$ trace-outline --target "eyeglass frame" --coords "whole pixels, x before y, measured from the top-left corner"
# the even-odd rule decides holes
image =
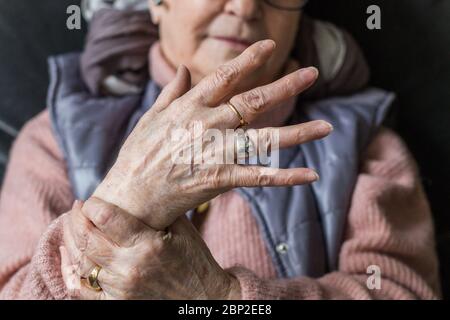
[[[265,3],[270,6],[279,10],[288,11],[301,11],[306,5],[309,1],[310,0],[304,0],[304,3],[299,7],[293,8],[295,7],[289,8],[283,7],[270,2],[274,0],[263,0],[264,2]]]

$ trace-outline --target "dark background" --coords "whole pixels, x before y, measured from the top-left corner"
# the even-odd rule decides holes
[[[396,92],[399,98],[396,128],[407,143],[419,163],[424,184],[430,200],[436,224],[437,242],[440,258],[443,287],[446,297],[450,299],[450,218],[448,214],[450,191],[450,138],[450,0],[311,0],[306,10],[313,16],[329,20],[349,30],[363,47],[372,69],[372,84]],[[80,1],[60,0],[0,0],[0,182],[7,159],[8,151],[16,133],[27,120],[44,108],[48,81],[46,60],[49,55],[82,49],[86,26],[80,31],[69,31],[66,27],[66,7]],[[366,8],[373,3],[382,8],[382,30],[371,31],[366,28]]]

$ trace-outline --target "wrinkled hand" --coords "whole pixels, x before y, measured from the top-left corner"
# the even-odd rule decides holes
[[[238,116],[225,104],[229,100],[248,123],[252,123],[258,116],[310,87],[317,78],[317,70],[313,68],[302,69],[292,73],[268,85],[232,96],[241,81],[267,61],[276,46],[272,40],[264,40],[251,46],[239,56],[221,67],[213,74],[206,77],[191,90],[190,72],[183,65],[179,68],[176,77],[162,92],[153,106],[141,119],[124,144],[115,163],[104,180],[94,192],[94,196],[116,205],[137,217],[156,230],[164,230],[187,211],[235,187],[280,186],[289,186],[314,182],[319,178],[316,172],[306,168],[281,169],[256,166],[244,166],[236,164],[224,164],[198,163],[196,157],[201,156],[195,151],[199,144],[206,150],[211,146],[208,129],[217,129],[224,133],[228,129],[236,129],[240,123]],[[276,129],[279,134],[279,144],[280,148],[296,145],[327,136],[332,130],[331,125],[324,121],[314,121],[280,128],[265,128],[257,130],[259,136],[273,137]],[[192,140],[176,142],[170,140],[174,129],[185,129],[192,132],[194,124],[201,124],[202,129]],[[192,151],[192,162],[189,164],[173,162],[173,155],[186,153]],[[271,144],[270,138],[267,144]]]
[[[118,208],[98,199],[91,198],[84,205],[80,202],[75,203],[71,212],[66,215],[64,221],[64,237],[65,247],[61,247],[63,277],[70,292],[73,297],[87,300],[102,299],[240,299],[240,294],[238,281],[219,267],[206,245],[191,223],[184,216],[177,219],[169,229],[170,233],[153,230],[133,216]],[[96,265],[101,266],[98,280],[103,290],[98,292],[87,287],[80,278],[86,278]]]

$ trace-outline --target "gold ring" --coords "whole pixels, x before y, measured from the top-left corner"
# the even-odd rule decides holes
[[[90,289],[97,291],[101,291],[102,289],[98,281],[98,277],[100,272],[102,268],[98,265],[93,268],[93,269],[90,273],[87,279],[87,284]]]
[[[248,124],[243,117],[230,101],[228,101],[227,104],[230,109],[238,116],[240,123],[241,124],[237,127],[239,128],[247,126]]]

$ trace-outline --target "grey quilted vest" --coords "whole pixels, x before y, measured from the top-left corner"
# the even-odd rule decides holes
[[[305,167],[315,168],[321,176],[321,181],[306,186],[245,188],[236,189],[250,205],[275,266],[279,277],[311,276],[318,277],[337,268],[339,252],[342,243],[346,218],[359,168],[362,153],[382,123],[394,97],[393,94],[377,89],[368,89],[352,96],[329,98],[299,106],[290,122],[297,123],[318,119],[329,121],[335,128],[330,137],[280,151],[280,168]],[[122,143],[139,119],[152,104],[160,93],[160,89],[155,83],[150,81],[144,94],[124,97],[92,97],[79,75],[79,53],[73,53],[49,58],[51,81],[48,96],[48,105],[51,114],[53,129],[66,160],[74,194],[78,199],[88,199],[113,163]]]

